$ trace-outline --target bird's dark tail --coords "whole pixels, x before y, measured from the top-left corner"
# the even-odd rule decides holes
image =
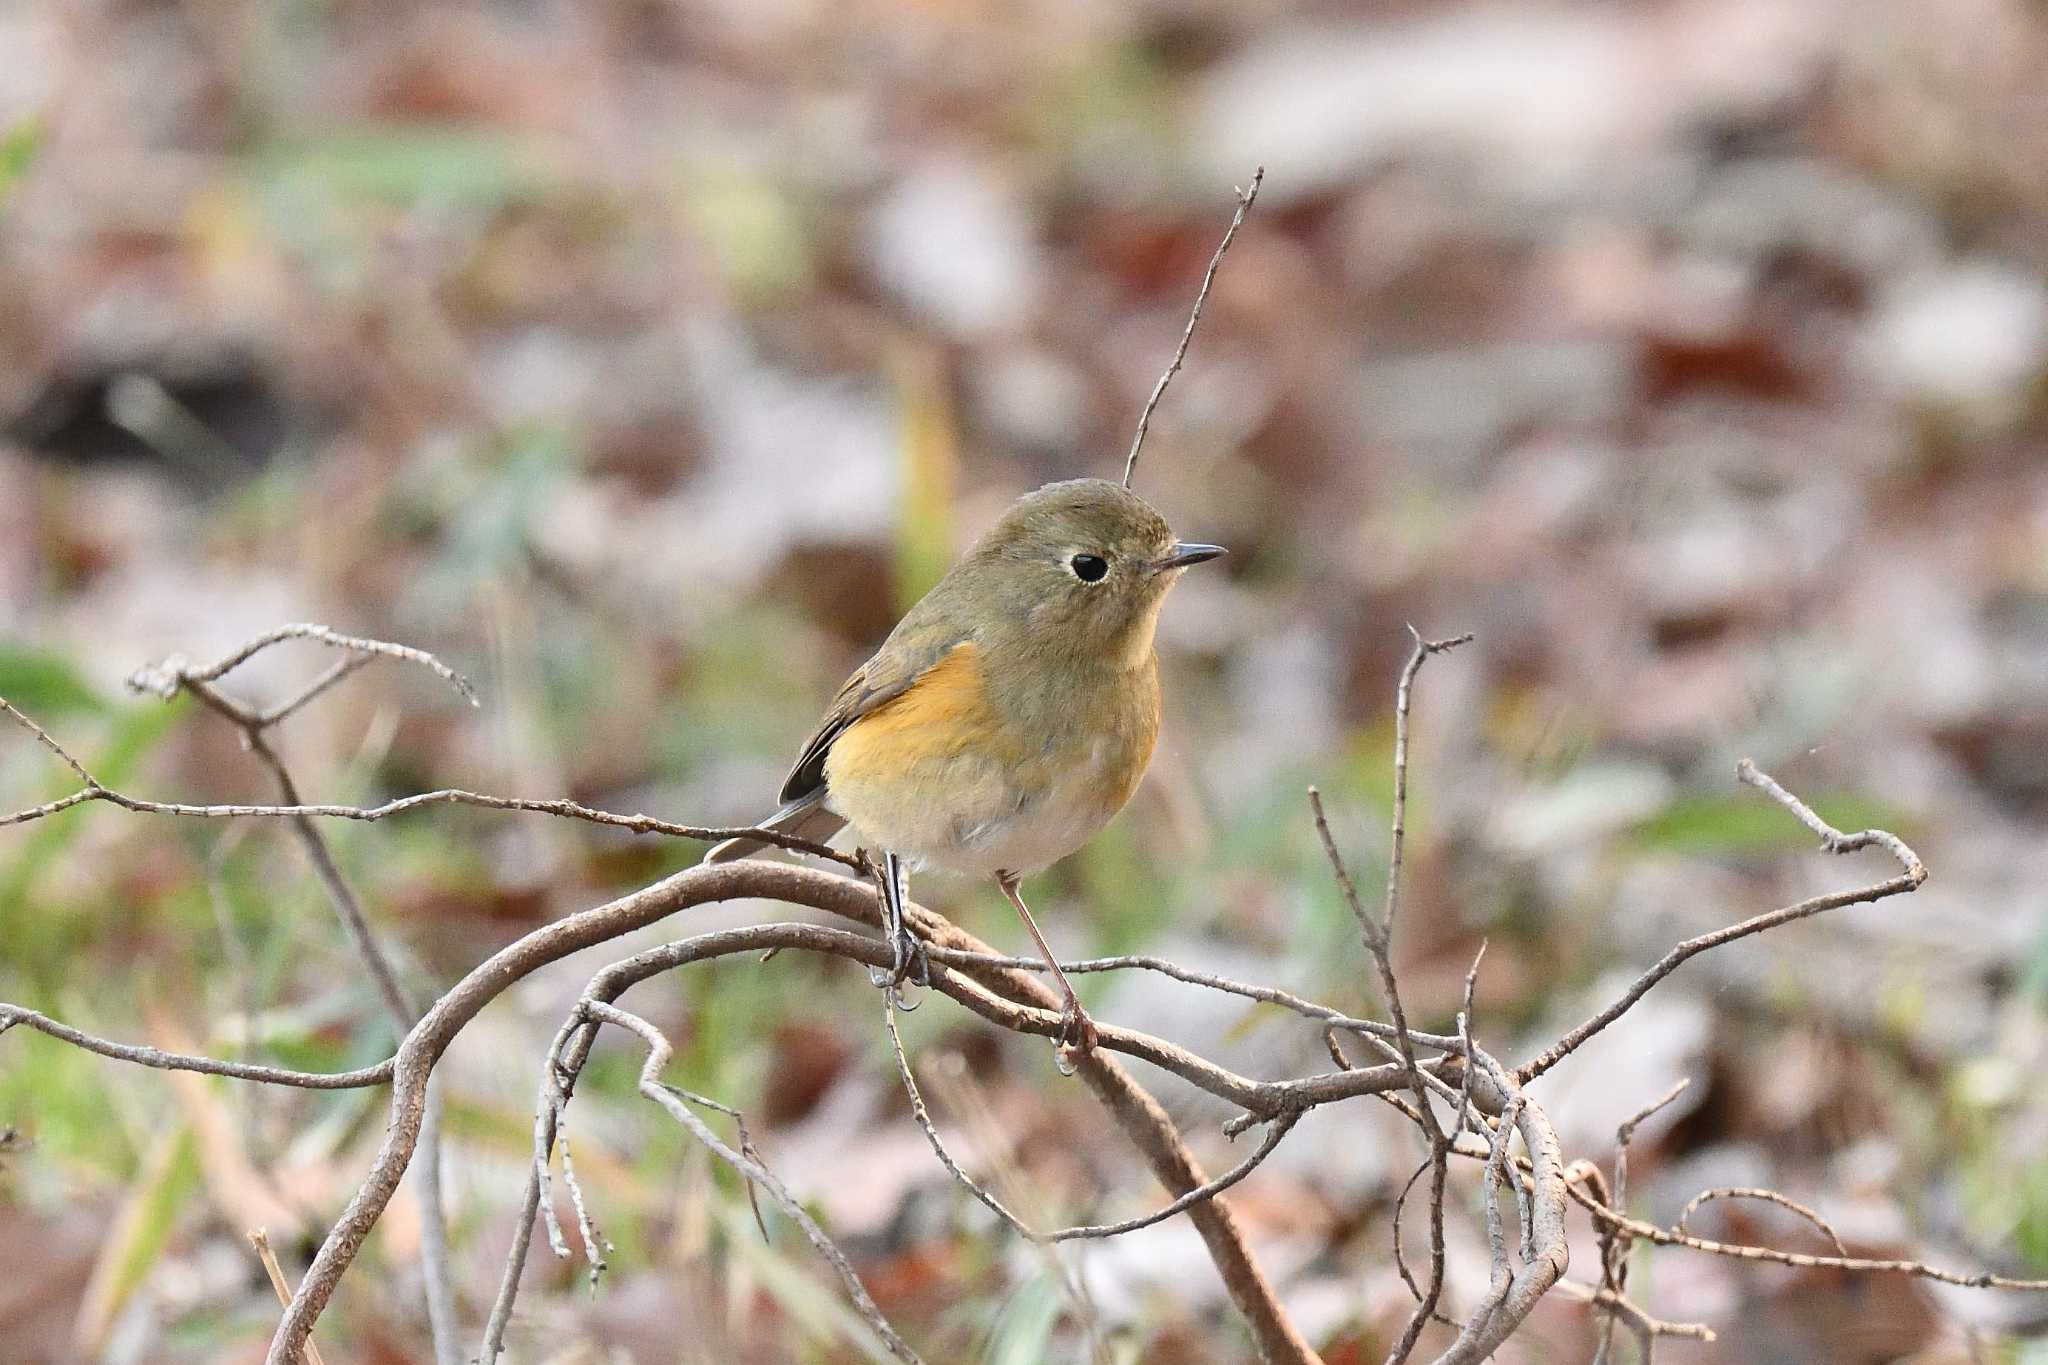
[[[825,806],[823,791],[818,791],[788,803],[761,823],[759,827],[822,843],[834,836],[847,822]],[[739,836],[715,845],[703,858],[704,863],[723,863],[745,858],[771,847],[766,841]]]

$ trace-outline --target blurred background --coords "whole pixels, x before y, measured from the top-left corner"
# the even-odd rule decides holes
[[[1662,1221],[1706,1185],[1774,1185],[1822,1210],[1858,1252],[2048,1275],[2048,10],[2027,0],[1665,0],[1634,4],[1102,3],[1098,0],[512,0],[405,7],[351,0],[11,0],[0,21],[0,690],[128,791],[183,801],[269,800],[266,776],[213,717],[122,693],[129,669],[172,652],[202,659],[297,619],[430,648],[478,681],[474,713],[424,675],[380,664],[286,724],[279,741],[309,795],[362,803],[446,784],[714,823],[755,818],[838,681],[1007,500],[1047,479],[1114,473],[1242,182],[1269,171],[1136,475],[1180,531],[1234,552],[1178,589],[1162,624],[1169,723],[1149,783],[1108,834],[1035,884],[1034,905],[1063,954],[1148,950],[1376,1013],[1365,957],[1316,851],[1303,788],[1319,783],[1368,890],[1383,867],[1392,692],[1406,630],[1479,636],[1422,677],[1402,969],[1413,1017],[1445,1025],[1480,939],[1479,1036],[1519,1061],[1684,935],[1892,870],[1873,855],[1838,863],[1732,775],[1751,754],[1841,826],[1897,829],[1934,870],[1920,894],[1800,924],[1693,962],[1538,1088],[1572,1155],[1607,1160],[1616,1123],[1686,1075],[1694,1085],[1637,1140],[1632,1202]],[[872,989],[843,962],[700,967],[632,997],[680,1043],[670,1079],[745,1108],[765,1157],[846,1244],[882,1307],[931,1360],[1244,1362],[1252,1351],[1186,1221],[1050,1254],[999,1232],[933,1161],[892,1078]],[[129,1070],[29,1034],[1,1041],[0,1356],[9,1361],[255,1361],[278,1311],[241,1235],[265,1222],[294,1277],[382,1133],[385,1094],[283,1095]],[[387,1056],[394,1037],[287,832],[86,809],[0,833],[0,995],[111,1036],[303,1066],[346,1067]],[[578,1090],[575,1157],[614,1253],[600,1287],[538,1246],[512,1338],[522,1362],[771,1362],[875,1359],[875,1346],[787,1222],[755,1234],[743,1191],[632,1091],[638,1049],[610,1043]],[[700,847],[521,816],[441,809],[327,833],[414,984],[439,989],[511,937],[690,862]],[[2048,1302],[1724,1263],[1669,1250],[1638,1262],[1632,1288],[1660,1315],[1711,1322],[1718,1345],[1668,1344],[1670,1362],[2047,1361]],[[1331,1365],[1379,1359],[1410,1306],[1388,1253],[1392,1200],[1422,1154],[1411,1133],[1362,1106],[1315,1115],[1230,1200]],[[941,1002],[905,1021],[942,1125],[967,1163],[1039,1224],[1129,1216],[1162,1199],[1138,1160],[1041,1044],[998,1037]],[[643,942],[786,910],[739,905],[529,979],[470,1027],[445,1067],[455,1270],[467,1324],[480,1323],[511,1234],[542,1050],[591,970]],[[1094,979],[1090,1008],[1266,1076],[1328,1065],[1307,1029],[1163,982]],[[330,1361],[425,1361],[417,1208],[402,1195],[320,1329]],[[1555,1294],[1501,1361],[1587,1360],[1596,1327]],[[0,738],[0,807],[61,795],[68,775],[22,733]],[[1013,951],[1022,935],[992,890],[927,878],[918,893]],[[1822,1250],[1813,1234],[1770,1208],[1700,1214],[1700,1232]],[[1483,1291],[1486,1257],[1468,1176],[1452,1231],[1453,1308]],[[235,675],[236,695],[276,701],[328,661],[294,645]],[[1161,1087],[1207,1162],[1232,1163],[1219,1106]]]

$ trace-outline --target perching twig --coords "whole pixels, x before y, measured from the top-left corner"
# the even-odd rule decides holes
[[[1130,487],[1137,459],[1148,430],[1151,418],[1169,383],[1182,367],[1218,269],[1255,200],[1263,180],[1264,166],[1258,166],[1247,187],[1236,191],[1237,203],[1232,220],[1208,265],[1188,320],[1170,364],[1160,377],[1143,408],[1126,461],[1122,482],[1124,487]]]
[[[1284,1318],[1228,1214],[1182,1145],[1170,1122],[1107,1055],[1110,1050],[1126,1050],[1274,1116],[1320,1102],[1337,1077],[1309,1078],[1309,1082],[1256,1082],[1237,1076],[1161,1040],[1120,1028],[1105,1028],[1100,1052],[1080,1069],[1151,1162],[1155,1173],[1179,1197],[1194,1192],[1198,1201],[1166,1212],[1187,1212],[1209,1243],[1232,1294],[1275,1360],[1309,1362],[1316,1357]],[[768,924],[711,933],[648,950],[604,969],[585,990],[585,1000],[609,1000],[646,977],[711,958],[796,948],[839,956],[874,967],[887,964],[889,947],[872,938],[818,925]],[[801,868],[745,862],[692,869],[649,891],[691,888],[691,899],[760,894],[813,906],[871,926],[880,922],[872,896],[861,895],[859,883]],[[934,969],[932,987],[1001,1027],[1050,1037],[1059,1029],[1058,997],[1034,976],[1007,968],[985,968],[986,986],[958,971]],[[546,936],[546,961],[597,930],[580,916],[536,932],[475,971],[452,992],[468,1010],[472,991],[489,989],[524,975]],[[930,911],[912,905],[911,915],[937,964],[947,956],[986,954],[985,946]],[[394,1096],[394,1125],[365,1189],[382,1198],[403,1170],[407,1092]],[[1343,1089],[1366,1093],[1403,1083],[1394,1068],[1378,1068],[1343,1079]],[[498,1303],[516,1293],[516,1267],[509,1258]],[[530,1178],[523,1228],[529,1226],[537,1192]],[[490,1339],[502,1340],[501,1314],[494,1309],[495,1338],[488,1338],[483,1360],[491,1361]],[[643,891],[633,915],[654,914],[654,904]],[[615,917],[626,907],[617,903],[584,916]],[[439,1034],[441,1022],[430,1018],[423,1026]],[[1033,1003],[1021,1006],[1010,995],[1022,995]]]

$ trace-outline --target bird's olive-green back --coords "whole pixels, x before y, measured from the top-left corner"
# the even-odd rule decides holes
[[[873,656],[847,680],[794,766],[782,791],[783,801],[797,800],[823,786],[825,757],[837,736],[861,717],[901,693],[957,644],[975,642],[991,700],[1008,720],[1033,732],[1086,731],[1091,713],[1125,687],[1157,688],[1152,639],[1159,606],[1177,574],[1152,568],[1175,544],[1167,521],[1137,495],[1107,480],[1083,479],[1049,484],[1021,498],[904,617]],[[1098,581],[1086,581],[1074,566],[1075,556],[1099,556],[1108,568]]]

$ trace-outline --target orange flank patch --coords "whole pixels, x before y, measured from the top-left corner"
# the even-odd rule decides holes
[[[988,699],[979,654],[976,645],[963,642],[916,678],[909,688],[856,721],[833,743],[832,768],[857,780],[863,774],[879,770],[898,771],[929,758],[942,758],[970,748],[986,752],[1019,748],[1005,734]]]

